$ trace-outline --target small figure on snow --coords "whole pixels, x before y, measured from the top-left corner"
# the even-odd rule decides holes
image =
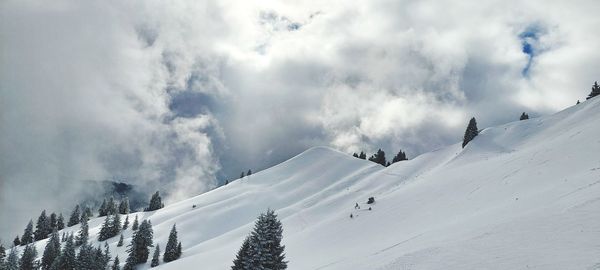
[[[350,214],[350,218],[352,219],[353,218],[353,214]]]
[[[369,197],[367,203],[368,204],[373,204],[375,201],[374,197]]]
[[[370,211],[373,209],[370,207],[367,209]]]
[[[360,205],[359,207],[358,203],[355,204],[355,209],[360,209]]]

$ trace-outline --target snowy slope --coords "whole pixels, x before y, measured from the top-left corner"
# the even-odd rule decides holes
[[[463,150],[459,143],[386,168],[324,147],[313,148],[281,164],[225,186],[154,212],[136,213],[140,219],[150,218],[154,226],[155,241],[165,246],[170,228],[176,222],[183,245],[183,258],[168,264],[161,264],[157,269],[228,269],[245,235],[250,231],[256,216],[268,208],[275,209],[284,224],[284,242],[290,269],[345,269],[600,269],[600,97],[550,116],[515,122],[485,130]],[[122,263],[126,256],[124,247],[116,248],[117,237],[108,240],[113,256],[118,253]],[[95,239],[103,219],[90,220],[91,238]],[[369,196],[375,196],[377,202],[369,212],[365,203]],[[36,244],[39,252],[43,250],[45,240]],[[353,209],[356,202],[361,204],[362,210]],[[125,234],[127,243],[131,234],[130,228]]]

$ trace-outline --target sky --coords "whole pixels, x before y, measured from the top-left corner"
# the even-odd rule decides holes
[[[600,80],[600,18],[592,11],[600,9],[600,2],[593,0],[563,1],[415,1],[364,0],[352,1],[256,1],[206,0],[58,1],[7,0],[0,2],[0,239],[10,239],[43,209],[71,209],[78,193],[76,187],[86,180],[119,180],[151,190],[160,189],[169,192],[167,203],[198,194],[239,176],[242,171],[266,169],[313,146],[326,145],[348,153],[366,151],[369,155],[381,147],[390,159],[401,148],[409,158],[461,140],[468,120],[475,116],[481,128],[517,120],[523,111],[533,117],[550,114],[584,100],[595,80]]]

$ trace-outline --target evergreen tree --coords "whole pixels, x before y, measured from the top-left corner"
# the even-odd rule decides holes
[[[34,233],[34,238],[36,241],[39,240],[46,239],[51,232],[51,228],[50,221],[47,215],[45,210],[44,209],[38,218],[36,225],[36,229]]]
[[[134,221],[132,225],[132,229],[133,231],[137,230],[139,225],[138,224],[138,218],[136,214]]]
[[[529,117],[527,113],[523,112],[521,116],[520,115],[520,120],[525,120],[529,119]]]
[[[164,262],[169,262],[178,259],[180,254],[178,254],[177,247],[178,243],[176,225],[173,225],[168,240],[163,257]]]
[[[86,206],[83,208],[82,217],[84,213],[86,218],[89,221],[92,216],[93,218],[93,214],[91,208],[88,206]]]
[[[269,209],[266,214],[261,214],[255,224],[254,231],[250,234],[249,249],[249,257],[251,268],[249,269],[264,270],[268,269],[273,270],[281,270],[287,268],[287,263],[285,260],[284,247],[281,243],[283,230],[281,224],[273,210]]]
[[[82,216],[80,229],[77,236],[76,241],[75,241],[77,246],[81,245],[86,244],[89,237],[89,231],[88,233],[89,228],[88,223],[87,216],[84,211],[84,213]]]
[[[112,270],[120,270],[120,262],[118,256],[116,256],[114,260],[113,265],[111,269]]]
[[[396,156],[395,155],[392,161],[392,164],[400,161],[408,160],[406,156],[406,153],[401,150],[400,150]]]
[[[468,126],[465,132],[464,138],[462,146],[463,148],[480,133],[478,131],[476,119],[473,116],[469,122]]]
[[[41,263],[42,269],[47,270],[49,270],[56,259],[60,256],[61,250],[61,246],[58,234],[56,230],[56,228],[52,233],[50,238],[47,243],[42,256]]]
[[[592,89],[590,93],[586,99],[589,99],[594,97],[600,95],[600,87],[596,81],[592,87]]]
[[[6,251],[5,247],[1,244],[0,245],[0,270],[3,265],[4,261],[6,257]]]
[[[369,158],[369,161],[371,161],[379,164],[383,166],[386,166],[387,162],[386,163],[385,152],[380,149],[378,149],[377,153],[376,153]]]
[[[37,269],[35,262],[35,260],[37,256],[37,252],[34,245],[30,244],[26,245],[21,256],[19,264],[20,266],[19,270],[33,270]]]
[[[252,174],[252,171],[249,169],[246,175],[249,176]]]
[[[359,158],[365,160],[366,160],[366,152],[365,154],[362,150],[360,154],[359,153]]]
[[[79,249],[76,259],[76,265],[75,269],[80,270],[97,270],[99,264],[97,260],[96,251],[97,250],[87,243],[83,243]]]
[[[128,216],[126,216],[126,218],[123,224],[122,230],[126,230],[128,228],[129,224]]]
[[[111,218],[110,216],[106,216],[100,231],[98,235],[98,241],[103,241],[111,237],[111,232],[110,232],[112,225]]]
[[[57,228],[57,215],[53,212],[52,214],[51,212],[50,219],[50,227],[52,231],[54,229]]]
[[[117,206],[115,201],[113,197],[110,197],[106,204],[105,213],[107,215],[112,215],[118,212]]]
[[[9,270],[19,270],[19,259],[16,247],[12,247],[10,251],[5,263],[3,264],[4,269]]]
[[[133,269],[134,266],[141,263],[145,263],[147,261],[149,254],[149,247],[153,247],[153,232],[151,222],[147,220],[141,221],[141,223],[137,231],[135,231],[131,242],[128,246],[128,257],[124,269]]]
[[[117,247],[119,247],[123,246],[124,237],[123,234],[120,234],[120,236],[119,240],[117,244]]]
[[[156,191],[152,196],[150,200],[150,202],[148,208],[146,208],[146,211],[152,211],[157,210],[165,206],[164,205],[162,202],[162,200],[159,194],[159,191]]]
[[[69,235],[66,239],[65,244],[61,252],[59,257],[55,260],[51,267],[52,270],[75,270],[77,257],[76,256],[74,239],[73,235]]]
[[[240,178],[244,178],[245,176],[245,172],[242,172]]]
[[[21,243],[19,236],[17,235],[15,239],[13,241],[13,246],[15,247],[20,245]]]
[[[57,226],[56,224],[57,230],[61,230],[64,229],[65,225],[64,222],[64,218],[62,214],[63,213],[59,213],[59,215],[57,219]]]
[[[182,245],[180,241],[177,246],[177,258],[181,257],[182,251]]]
[[[106,241],[104,244],[103,262],[104,268],[102,269],[108,269],[108,265],[110,261],[111,257],[111,256],[108,243]]]
[[[68,227],[74,226],[80,222],[80,212],[79,205],[76,205],[76,206],[71,215],[67,224]]]
[[[233,266],[230,268],[233,270],[245,270],[249,269],[250,265],[250,259],[249,261],[250,256],[249,249],[250,245],[249,244],[250,238],[246,237],[233,262]]]
[[[126,197],[120,202],[119,207],[119,211],[117,211],[121,214],[129,214],[130,209],[129,205],[129,201],[127,197]]]
[[[33,238],[33,223],[31,219],[25,229],[20,242],[21,245],[27,245],[31,243],[33,243],[34,239]]]
[[[101,205],[98,210],[99,215],[98,216],[98,217],[102,217],[107,215],[107,211],[106,210],[107,204],[106,199],[103,199],[103,201]]]
[[[160,255],[160,249],[158,244],[157,244],[154,251],[153,256],[151,263],[151,267],[155,267],[159,265]]]
[[[355,152],[354,154],[353,152],[353,157],[358,158],[359,158],[359,155]]]
[[[119,234],[121,230],[121,223],[120,214],[115,212],[113,216],[110,231],[110,237],[113,237]]]

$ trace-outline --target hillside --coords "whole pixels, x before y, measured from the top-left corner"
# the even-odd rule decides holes
[[[154,226],[155,240],[164,248],[171,226],[176,223],[183,246],[183,257],[176,261],[161,265],[156,269],[228,269],[244,237],[251,229],[256,216],[268,208],[275,209],[284,225],[284,242],[290,269],[345,269],[600,269],[600,137],[600,99],[596,98],[550,116],[515,122],[483,130],[464,150],[459,143],[384,168],[380,166],[325,147],[313,148],[281,164],[201,195],[173,204],[154,212],[136,213],[140,219],[149,218]],[[113,255],[118,254],[123,263],[126,246],[116,248],[117,236],[108,241]],[[103,219],[90,220],[90,238],[95,239]],[[370,212],[365,202],[370,195],[377,199]],[[132,233],[130,228],[124,234],[128,243]],[[46,241],[41,241],[37,246],[38,251],[42,251]],[[362,209],[353,209],[357,201]],[[78,230],[77,226],[66,230]]]

